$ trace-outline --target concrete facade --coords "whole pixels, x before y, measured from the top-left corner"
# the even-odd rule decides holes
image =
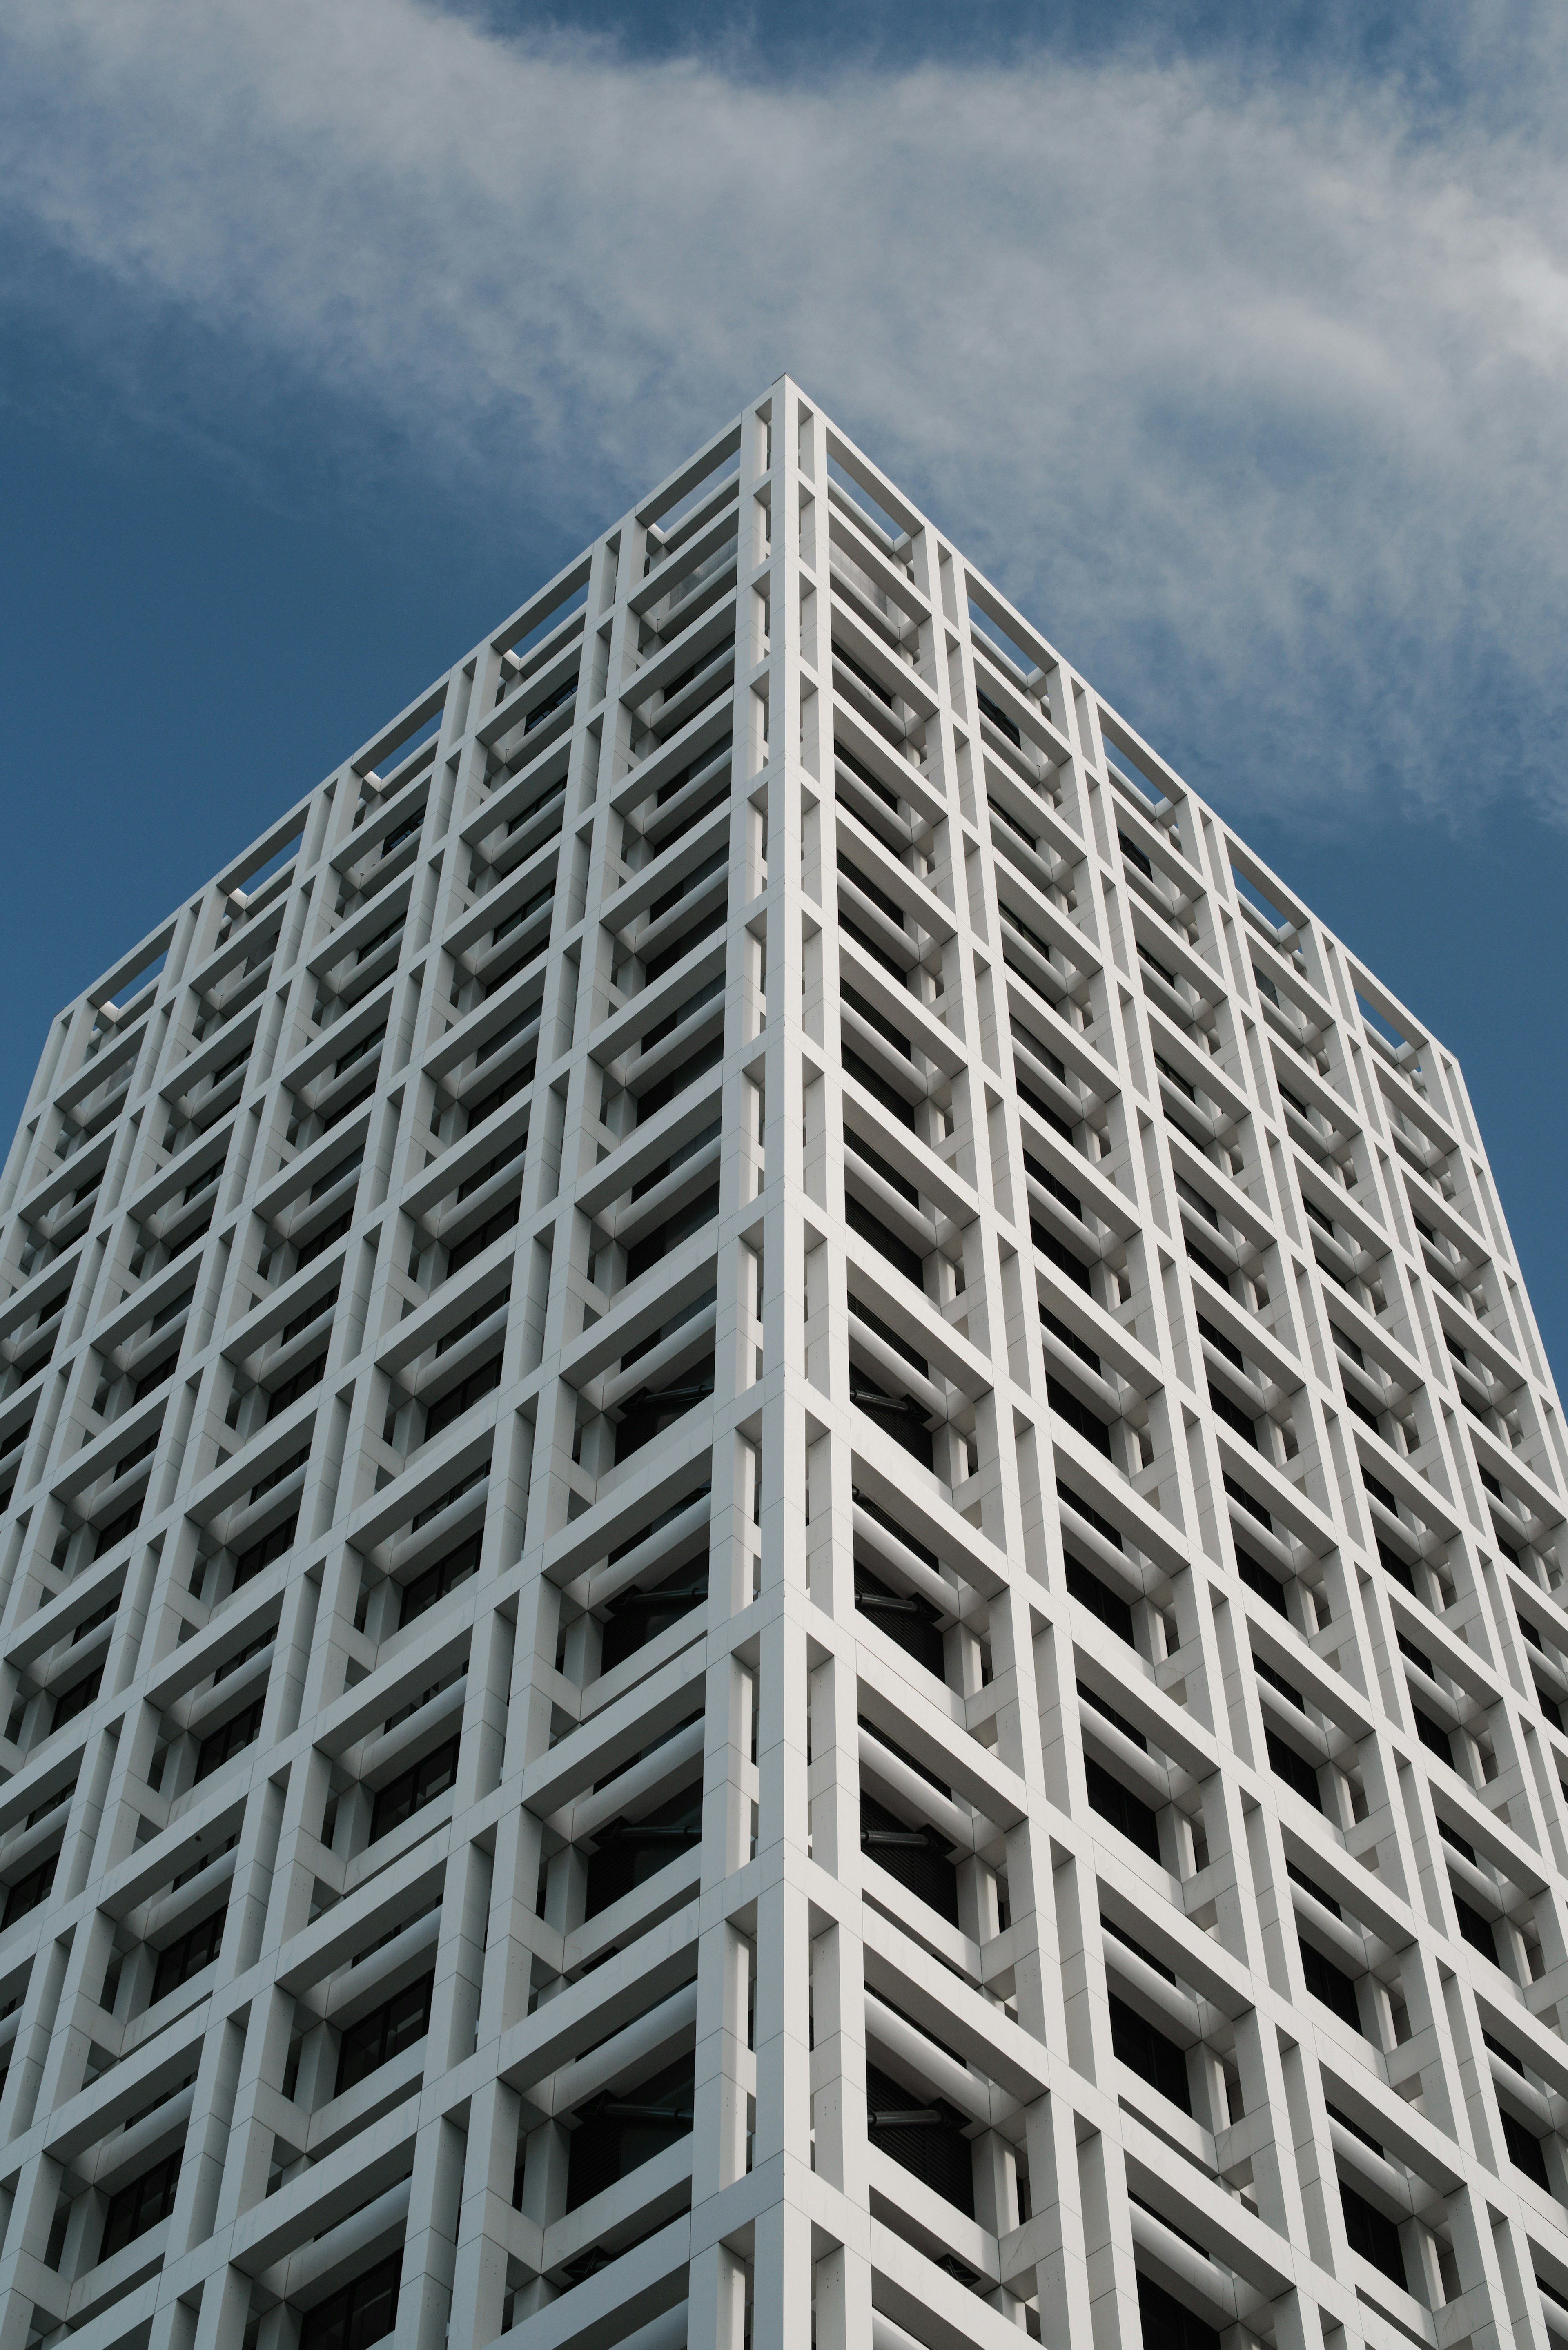
[[[1459,1070],[1449,1055],[789,380],[781,380],[58,1018],[0,1192],[0,2348],[481,2350],[1001,2349],[1504,2345],[1568,2340],[1563,1420]]]

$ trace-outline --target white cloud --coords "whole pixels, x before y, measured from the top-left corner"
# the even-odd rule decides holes
[[[1,200],[17,230],[108,280],[151,316],[193,315],[259,369],[284,369],[393,423],[441,465],[472,463],[589,530],[787,366],[1163,744],[1198,745],[1229,785],[1341,814],[1370,788],[1449,811],[1480,786],[1568,805],[1551,766],[1568,592],[1561,500],[1568,456],[1568,168],[1546,134],[1475,118],[1415,124],[1388,89],[1235,82],[1220,68],[1112,62],[851,71],[830,84],[749,83],[692,63],[630,64],[606,50],[513,39],[408,0],[15,0],[0,39]],[[1564,79],[1544,45],[1526,59],[1548,124]]]

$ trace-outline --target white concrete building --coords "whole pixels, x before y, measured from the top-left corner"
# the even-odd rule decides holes
[[[0,1193],[0,2350],[358,2350],[385,2336],[410,2350],[1068,2350],[1541,2345],[1568,2339],[1563,1420],[1459,1071],[1450,1056],[789,380],[781,380],[57,1019]]]

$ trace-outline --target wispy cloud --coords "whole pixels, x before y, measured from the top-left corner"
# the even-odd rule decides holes
[[[1477,111],[1416,122],[1393,88],[1238,80],[1222,67],[1037,57],[1006,68],[854,69],[834,83],[753,82],[688,62],[632,63],[607,49],[517,38],[410,0],[16,0],[0,36],[0,204],[33,251],[62,255],[150,317],[194,316],[250,365],[308,382],[394,426],[441,466],[474,464],[588,529],[775,373],[788,367],[1164,744],[1221,760],[1229,785],[1343,817],[1371,790],[1438,813],[1505,789],[1568,813],[1551,747],[1561,730],[1568,567],[1562,501],[1568,467],[1568,165],[1547,134]],[[1544,42],[1518,62],[1549,99],[1568,80]]]

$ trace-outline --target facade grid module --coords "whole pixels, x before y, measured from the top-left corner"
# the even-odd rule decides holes
[[[1568,2342],[1565,1467],[1561,1413],[1455,1062],[788,379],[778,381],[55,1023],[0,1193],[0,2349],[470,2350],[910,2350],[1497,2345]]]

